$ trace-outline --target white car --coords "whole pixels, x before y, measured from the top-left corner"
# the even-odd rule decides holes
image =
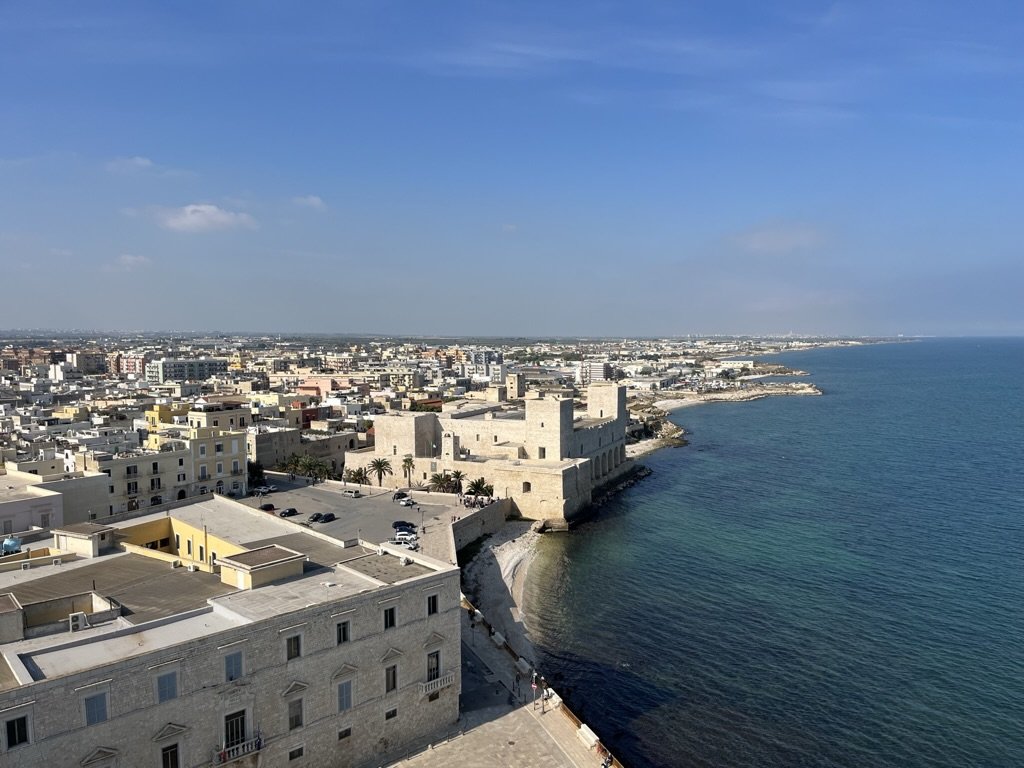
[[[394,540],[398,542],[416,542],[417,538],[416,534],[410,532],[404,531],[397,531],[394,535]]]
[[[403,498],[399,500],[399,505],[406,507],[411,507],[416,505],[416,502],[411,498]]]

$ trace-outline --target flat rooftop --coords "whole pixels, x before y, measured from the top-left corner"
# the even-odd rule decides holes
[[[93,591],[104,597],[116,599],[123,607],[123,617],[133,625],[174,615],[204,606],[210,598],[237,591],[232,587],[221,583],[219,576],[198,572],[190,572],[183,568],[171,568],[167,562],[134,554],[113,554],[94,559],[69,562],[59,566],[43,566],[24,572],[19,570],[0,574],[0,593],[12,593],[22,605]]]
[[[63,631],[0,645],[0,690],[15,688],[28,682],[70,675],[118,660],[178,645],[203,636],[339,600],[410,580],[451,572],[456,568],[409,552],[331,538],[324,533],[229,500],[216,497],[166,512],[114,523],[110,527],[122,529],[170,516],[207,529],[209,533],[245,548],[229,558],[253,566],[301,555],[304,559],[302,575],[243,591],[222,582],[219,575],[172,566],[166,557],[123,552],[0,573],[0,613],[19,609],[10,596],[24,605],[93,592],[122,605],[122,616],[70,634]],[[390,515],[381,515],[381,509],[411,518],[409,509],[390,502],[390,489],[386,500],[374,499],[360,511],[376,516],[391,535]],[[347,499],[335,490],[327,493],[357,504],[365,499]]]

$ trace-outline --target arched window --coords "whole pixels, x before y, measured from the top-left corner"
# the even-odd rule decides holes
[[[522,489],[523,493],[530,493],[532,489],[531,483],[525,480],[522,484]]]

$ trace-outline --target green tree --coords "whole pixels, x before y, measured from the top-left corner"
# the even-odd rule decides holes
[[[382,482],[383,476],[394,474],[390,461],[385,458],[376,458],[371,461],[369,467],[370,472],[378,477],[378,485],[382,487]]]
[[[454,470],[450,475],[451,484],[452,484],[454,492],[458,493],[462,493],[463,489],[463,482],[466,478],[465,473],[459,470]]]
[[[467,490],[470,495],[488,496],[493,494],[493,487],[487,484],[485,478],[481,477],[470,482]]]
[[[247,460],[247,468],[248,482],[250,486],[255,486],[263,484],[265,481],[265,470],[262,464],[259,461]]]
[[[415,463],[412,455],[408,455],[403,458],[402,467],[403,474],[406,478],[407,485],[411,486],[412,480],[412,473],[415,467]]]
[[[364,485],[369,484],[369,477],[366,468],[362,467],[354,469],[346,469],[343,474],[344,481]]]
[[[451,485],[451,477],[446,473],[435,473],[430,478],[429,484],[428,486],[431,490],[439,492],[449,492]]]

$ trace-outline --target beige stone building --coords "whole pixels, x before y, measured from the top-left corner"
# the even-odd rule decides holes
[[[381,764],[457,721],[460,684],[460,596],[458,568],[405,551],[335,540],[216,496],[211,500],[109,526],[85,523],[54,531],[54,545],[41,557],[0,568],[0,763],[27,768],[86,766],[90,768],[177,768],[216,765],[327,768]]]
[[[374,419],[375,447],[348,454],[348,468],[367,467],[374,458],[387,458],[395,474],[384,477],[384,482],[396,487],[406,484],[401,468],[405,456],[414,458],[414,482],[426,483],[435,473],[462,471],[468,481],[481,477],[493,486],[496,497],[512,498],[521,513],[531,518],[572,520],[591,501],[593,491],[623,474],[632,464],[626,459],[625,436],[628,419],[625,387],[612,383],[593,384],[587,391],[587,410],[577,416],[572,396],[559,393],[528,392],[522,408],[498,401],[459,401],[445,404],[443,413],[396,412]]]

